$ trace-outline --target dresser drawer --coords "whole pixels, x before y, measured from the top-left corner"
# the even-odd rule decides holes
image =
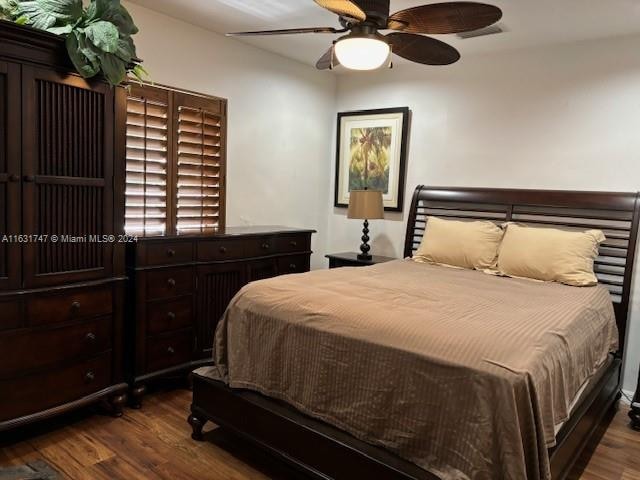
[[[245,249],[247,257],[259,257],[272,255],[278,252],[277,248],[278,248],[276,237],[270,236],[264,236],[260,237],[252,237],[247,239]]]
[[[78,399],[106,388],[111,382],[111,354],[107,353],[90,360],[79,362],[67,367],[9,380],[0,380],[0,421],[23,416],[35,412],[40,411]]]
[[[219,261],[239,259],[245,256],[244,245],[245,242],[241,239],[219,239],[215,240],[202,241],[198,245],[198,261]]]
[[[147,334],[154,334],[176,330],[192,326],[193,322],[193,300],[192,296],[187,296],[182,298],[174,300],[150,303],[147,306]]]
[[[34,296],[27,301],[26,312],[28,325],[33,326],[57,323],[94,316],[104,316],[112,313],[112,289],[108,286],[90,289],[73,290],[59,294]]]
[[[192,356],[192,334],[191,330],[180,332],[147,339],[147,371],[155,371],[165,369],[174,366],[189,362]]]
[[[278,274],[281,275],[308,272],[310,268],[310,258],[308,254],[306,255],[299,255],[289,256],[278,258]]]
[[[153,271],[147,273],[147,300],[170,298],[192,293],[195,275],[192,267],[176,268]]]
[[[3,360],[0,364],[0,378],[3,378],[76,358],[94,356],[111,348],[112,317],[103,317],[63,328],[47,329],[10,334],[0,335],[0,350]]]
[[[9,302],[0,302],[0,331],[18,328],[22,325],[21,306],[21,302],[17,300]]]
[[[294,234],[290,235],[279,236],[276,240],[276,246],[278,253],[284,253],[305,252],[310,250],[310,239],[308,235],[300,234]]]
[[[146,246],[146,265],[149,266],[168,265],[186,263],[193,261],[193,244],[190,242],[182,242],[171,242],[153,243]]]

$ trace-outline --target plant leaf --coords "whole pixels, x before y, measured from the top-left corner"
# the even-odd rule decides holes
[[[126,78],[126,64],[119,58],[117,56],[110,53],[104,53],[99,56],[100,65],[103,73],[110,84],[115,86],[121,83]]]
[[[130,36],[125,38],[120,38],[118,42],[118,47],[115,54],[127,64],[128,64],[132,61],[136,54],[135,46]]]
[[[113,23],[106,21],[99,21],[92,23],[83,30],[92,44],[105,52],[110,53],[115,53],[118,49],[119,32],[117,27]]]
[[[73,26],[70,24],[66,24],[68,25],[57,27],[51,27],[46,30],[49,32],[58,35],[66,35],[72,32]]]
[[[120,5],[120,0],[92,0],[87,10],[87,21],[92,22],[98,20],[103,20],[108,21],[117,26],[121,34],[125,36],[138,33],[138,29],[134,23],[132,18],[124,6]]]
[[[149,74],[147,70],[140,64],[136,64],[132,70],[131,72],[136,78],[139,82],[143,82],[147,79],[149,78]]]
[[[32,0],[28,1],[19,1],[16,14],[19,16],[25,16],[29,19],[29,23],[36,28],[43,29],[47,29],[56,25],[61,26],[70,23],[74,23],[83,15],[83,9],[82,0]]]
[[[75,33],[77,37],[78,43],[78,47],[80,51],[87,59],[92,65],[95,69],[98,73],[100,69],[100,64],[99,57],[103,52],[100,50],[91,43],[82,32],[76,31]]]
[[[83,33],[76,31],[66,37],[66,45],[68,53],[77,71],[85,78],[89,78],[95,76],[99,70],[99,66],[86,56],[81,50],[80,45],[83,40]]]
[[[7,20],[11,20],[15,17],[17,5],[16,0],[0,0],[0,18]]]

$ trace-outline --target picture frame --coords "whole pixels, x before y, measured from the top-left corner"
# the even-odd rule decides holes
[[[345,112],[338,113],[334,207],[348,208],[350,190],[359,189],[371,189],[382,190],[385,211],[399,212],[403,211],[407,152],[409,135],[410,107],[391,108]]]

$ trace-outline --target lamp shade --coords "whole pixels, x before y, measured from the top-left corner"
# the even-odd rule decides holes
[[[384,209],[382,192],[374,190],[355,190],[350,192],[350,196],[348,214],[348,218],[353,219],[360,219],[365,220],[380,219],[384,219]]]

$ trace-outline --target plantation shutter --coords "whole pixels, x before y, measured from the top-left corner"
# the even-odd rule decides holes
[[[155,87],[133,84],[130,89],[127,105],[126,215],[125,231],[130,234],[153,236],[178,233],[202,232],[224,228],[225,200],[225,164],[226,100],[202,95],[183,92],[166,87]]]
[[[131,86],[131,91],[127,101],[126,190],[125,215],[125,230],[128,234],[149,235],[164,235],[168,229],[168,191],[170,126],[170,99],[167,91],[150,87]]]
[[[224,182],[223,143],[225,112],[225,105],[221,100],[181,93],[176,93],[174,97],[177,122],[177,178],[176,201],[176,229],[178,233],[193,231],[201,232],[221,227],[224,205]]]

